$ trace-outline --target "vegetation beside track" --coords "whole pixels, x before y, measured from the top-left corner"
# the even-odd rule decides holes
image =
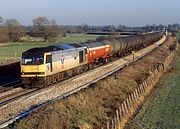
[[[52,128],[78,128],[76,127],[85,128],[99,128],[103,125],[106,126],[107,119],[111,119],[115,112],[114,111],[118,108],[120,103],[136,88],[137,84],[139,84],[150,74],[149,71],[152,71],[156,67],[157,63],[163,62],[165,58],[170,54],[169,46],[173,44],[174,41],[171,37],[166,43],[152,53],[140,60],[129,66],[125,68],[121,71],[103,80],[102,80],[95,84],[90,86],[91,87],[66,98],[65,99],[56,101],[49,105],[45,106],[16,123],[15,124],[15,128],[37,128],[41,129]]]
[[[162,79],[157,86],[157,87],[154,93],[148,98],[143,106],[138,112],[134,118],[130,121],[126,128],[127,129],[179,129],[180,127],[180,118],[179,120],[180,112],[180,102],[179,104],[180,98],[180,53],[179,51],[176,61],[173,66],[168,72]]]

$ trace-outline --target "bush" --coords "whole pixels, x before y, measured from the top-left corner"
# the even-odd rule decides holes
[[[3,26],[0,26],[0,43],[9,42],[10,38],[9,40],[9,34],[8,36],[9,33],[8,28]]]

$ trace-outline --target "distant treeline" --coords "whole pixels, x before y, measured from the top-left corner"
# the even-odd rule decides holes
[[[60,29],[58,25],[57,25],[55,20],[49,20],[45,17],[40,17],[33,19],[33,26],[32,26],[29,28],[20,24],[20,22],[16,19],[10,19],[4,20],[1,16],[0,18],[0,41],[1,43],[10,42],[15,42],[22,41],[22,37],[28,36],[33,37],[40,37],[45,41],[58,36],[60,33]]]
[[[50,20],[46,17],[42,17],[34,18],[32,21],[33,25],[31,26],[25,26],[21,25],[19,21],[16,19],[3,19],[0,15],[0,43],[12,42],[37,41],[45,41],[49,40],[54,39],[61,36],[65,36],[66,33],[79,33],[98,32],[130,32],[128,31],[135,32],[148,32],[148,31],[165,29],[171,31],[176,31],[174,32],[180,31],[180,24],[175,24],[166,26],[162,25],[158,25],[152,24],[154,25],[148,25],[140,27],[129,27],[122,25],[116,26],[112,25],[98,26],[90,26],[84,23],[80,25],[72,26],[74,25],[68,25],[64,26],[62,25],[58,25],[55,20]]]

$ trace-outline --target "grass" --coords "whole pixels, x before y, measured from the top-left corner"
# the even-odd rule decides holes
[[[180,41],[180,32],[178,33],[176,33],[177,40]]]
[[[142,108],[135,117],[130,123],[127,128],[134,129],[179,129],[180,127],[180,118],[179,120],[180,112],[180,101],[179,103],[180,94],[180,54],[179,54],[175,63],[172,69],[168,72],[170,73],[166,74],[160,82],[156,90],[147,100]]]
[[[9,58],[20,57],[22,53],[23,52],[31,48],[36,47],[41,47],[45,46],[52,45],[60,43],[68,43],[79,42],[83,42],[89,40],[94,40],[99,36],[97,35],[91,35],[77,34],[73,34],[71,35],[67,35],[67,36],[57,40],[59,40],[59,42],[37,42],[21,43],[8,43],[4,45],[0,46],[0,61],[4,60]]]
[[[101,35],[92,35],[78,34],[72,34],[70,35],[66,35],[68,36],[61,38],[63,39],[59,39],[62,40],[59,42],[66,42],[64,43],[68,42],[66,43],[73,42],[84,42],[88,40],[94,40]]]
[[[27,129],[31,128],[46,129],[50,128],[69,129],[76,129],[81,126],[81,129],[90,128],[95,128],[100,129],[102,122],[105,122],[111,117],[114,112],[110,109],[117,109],[119,103],[123,101],[135,88],[136,84],[133,80],[127,79],[121,75],[120,74],[120,73],[116,75],[116,78],[112,76],[95,84],[89,87],[92,87],[79,93],[77,93],[65,99],[61,100],[59,100],[45,107],[39,111],[24,119],[15,124],[15,128]],[[39,122],[42,120],[44,122]]]

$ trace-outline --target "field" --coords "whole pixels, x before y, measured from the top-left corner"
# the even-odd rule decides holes
[[[178,33],[176,33],[177,40],[180,41],[180,32]]]
[[[4,60],[11,58],[20,57],[22,52],[27,50],[28,49],[35,47],[39,47],[51,45],[62,43],[66,43],[83,42],[89,40],[94,40],[99,36],[97,35],[89,35],[77,34],[73,34],[71,35],[67,35],[67,36],[62,38],[59,42],[40,42],[36,43],[38,42],[21,43],[14,43],[0,44],[0,63],[3,59]]]
[[[140,111],[136,115],[132,120],[127,127],[127,129],[179,129],[180,127],[180,117],[179,119],[180,113],[180,64],[180,52],[177,58],[177,59],[172,68],[163,78],[157,86],[157,88],[153,94],[149,97]]]

